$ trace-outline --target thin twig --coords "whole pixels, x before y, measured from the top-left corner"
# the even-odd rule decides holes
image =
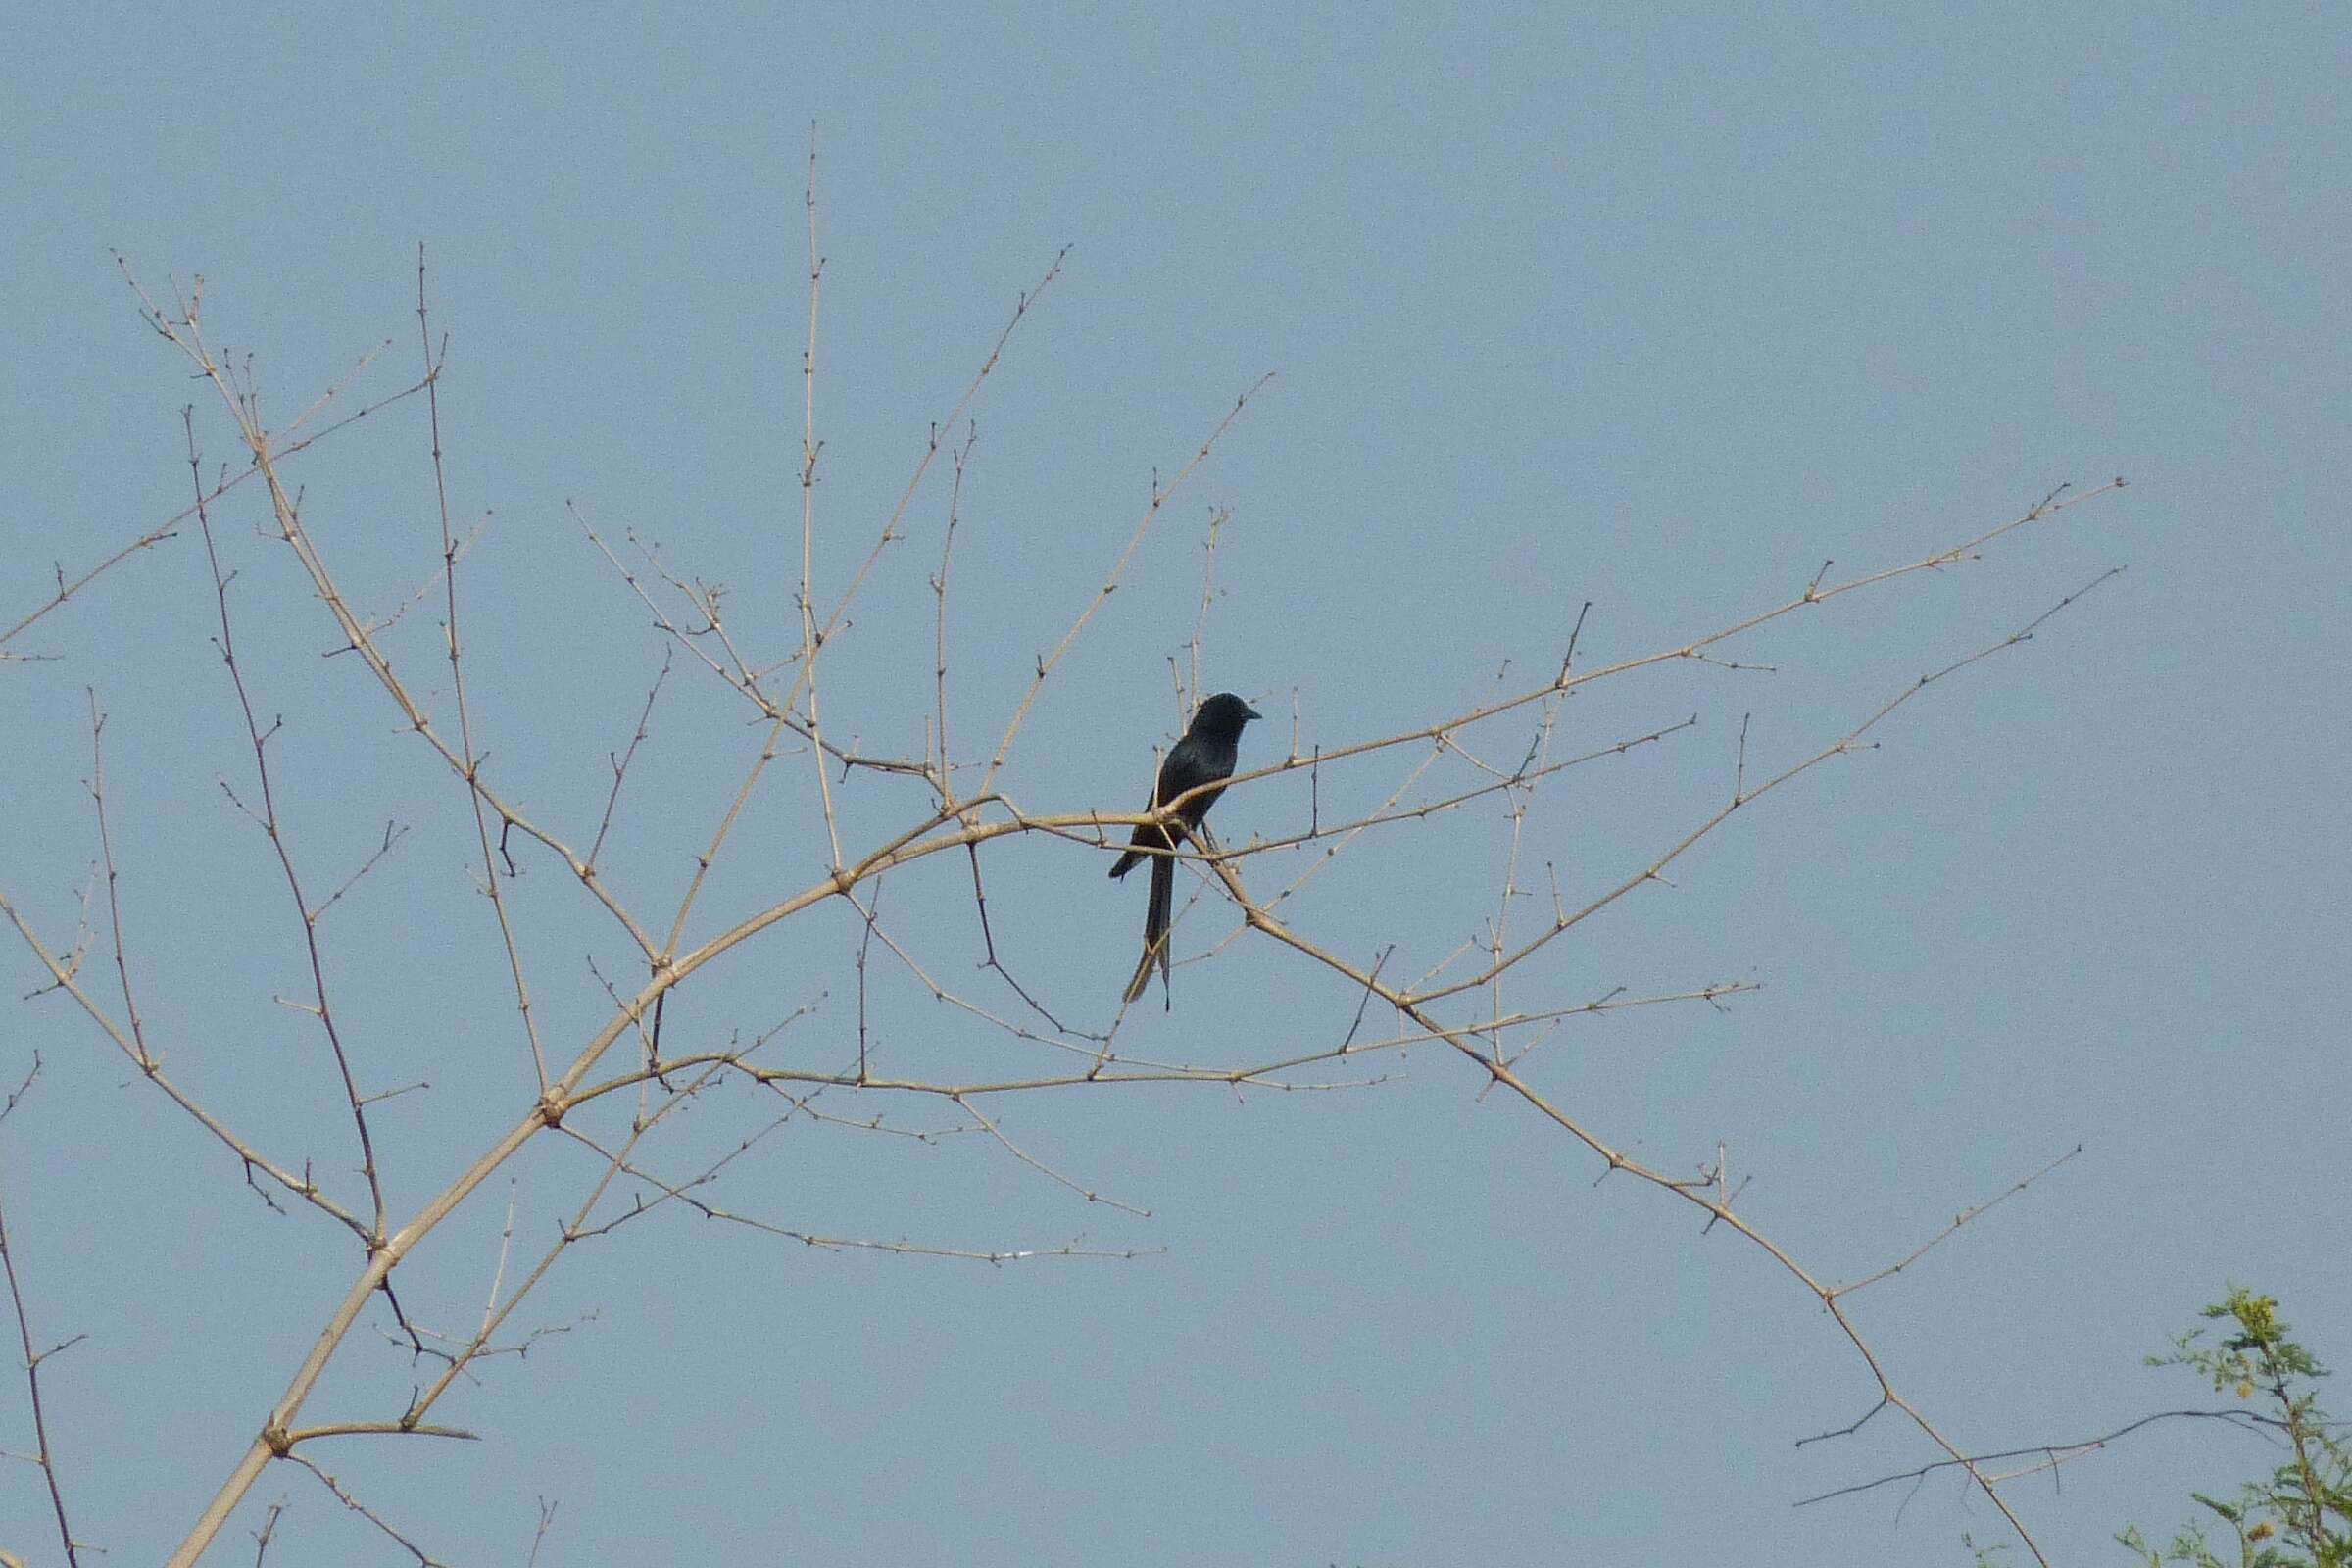
[[[1240,396],[1166,488],[1154,487],[1151,503],[1100,587],[1051,653],[1040,657],[1031,682],[1007,724],[979,785],[982,793],[990,792],[1047,678],[1117,587],[1126,570],[1165,505],[1187,482],[1260,390],[1274,378],[1270,370]]]
[[[1150,1210],[1134,1206],[1084,1186],[1033,1156],[1005,1135],[997,1123],[959,1096],[951,1096],[985,1131],[1017,1159],[1058,1184],[1078,1194],[1090,1203],[1101,1203],[1141,1218],[1150,1218]]]
[[[4,1269],[18,1328],[36,1444],[33,1459],[43,1474],[63,1550],[72,1568],[79,1568],[78,1549],[69,1520],[48,1427],[40,1376],[42,1362],[83,1339],[79,1334],[46,1350],[35,1350],[4,1207],[0,1205],[0,1267]],[[18,1097],[12,1096],[7,1108],[13,1110]]]
[[[2079,1144],[2071,1150],[2049,1160],[1991,1199],[1962,1211],[1938,1232],[1902,1258],[1855,1282],[1835,1288],[1831,1295],[1838,1297],[1849,1296],[1869,1286],[1905,1270],[1945,1240],[1988,1211],[2020,1194],[2055,1169],[2082,1152],[2082,1146]]]
[[[290,1450],[283,1457],[308,1471],[347,1509],[366,1521],[415,1558],[419,1568],[450,1568],[432,1556],[379,1513],[363,1502],[341,1484],[337,1478],[306,1454]]]
[[[2106,1448],[2113,1442],[2155,1423],[2180,1419],[2216,1421],[2247,1431],[2261,1432],[2266,1419],[2243,1409],[2227,1408],[2210,1410],[2180,1409],[2153,1413],[2092,1438],[2064,1443],[2043,1444],[1937,1460],[1915,1468],[1799,1498],[1794,1506],[1804,1506],[1868,1492],[1899,1482],[1920,1480],[1945,1469],[1988,1466],[2009,1459],[2040,1455],[2043,1462],[2000,1479],[2036,1473]]]
[[[446,354],[446,341],[436,350],[429,323],[424,244],[418,242],[416,311],[423,361],[431,462],[440,533],[445,611],[445,643],[458,720],[459,750],[477,833],[477,846],[483,869],[483,887],[493,908],[533,1064],[536,1084],[543,1093],[548,1081],[547,1062],[519,946],[493,858],[489,821],[482,793],[474,787],[480,768],[463,655],[457,576],[459,545],[452,526],[438,405],[438,384]],[[585,863],[593,867],[593,852]]]
[[[630,762],[648,734],[651,712],[671,668],[671,651],[664,648],[662,667],[649,690],[636,727],[625,749],[617,755],[609,757],[613,775],[612,787],[597,831],[586,858],[588,864],[594,867],[612,823],[617,801]]]
[[[278,725],[264,731],[237,658],[229,606],[229,578],[221,568],[210,523],[209,507],[199,503],[197,516],[215,595],[220,635],[216,641],[234,689],[253,754],[261,809],[257,816],[270,845],[301,926],[311,983],[312,1010],[325,1036],[352,1118],[370,1204],[369,1245],[376,1245],[386,1232],[387,1210],[364,1096],[358,1085],[328,993],[324,958],[318,933],[319,913],[307,899],[278,811],[269,759],[269,744]],[[201,497],[202,486],[191,416],[183,410],[190,468]],[[111,891],[114,861],[110,843],[106,851]],[[136,1009],[129,1006],[126,985],[126,1010],[137,1035]],[[103,721],[93,709],[94,746]],[[101,798],[102,841],[104,811]]]

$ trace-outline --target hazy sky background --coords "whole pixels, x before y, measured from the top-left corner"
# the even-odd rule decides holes
[[[2076,1144],[2083,1152],[1913,1270],[1854,1299],[1897,1385],[1975,1450],[2082,1439],[2157,1409],[2212,1402],[2140,1362],[2231,1279],[2279,1295],[2303,1340],[2352,1361],[2345,692],[2352,25],[2338,6],[1424,10],[93,7],[19,27],[0,72],[0,623],[185,503],[184,403],[209,466],[234,434],[182,360],[141,324],[109,248],[155,289],[202,273],[211,337],[252,370],[281,424],[376,342],[394,345],[349,396],[414,378],[416,244],[450,343],[441,410],[454,510],[491,516],[461,573],[475,721],[499,787],[579,842],[590,839],[662,639],[565,510],[727,586],[735,632],[764,658],[796,646],[809,125],[820,141],[819,593],[844,585],[1022,292],[1071,249],[975,407],[950,625],[958,753],[998,734],[1038,658],[1084,608],[1152,494],[1268,372],[1047,688],[1005,775],[1033,809],[1130,809],[1179,723],[1167,660],[1182,657],[1212,506],[1228,508],[1201,675],[1269,714],[1246,765],[1452,714],[1555,668],[1582,604],[1581,661],[1667,648],[1802,589],[1919,559],[2018,514],[2061,481],[2131,486],[2003,541],[1980,563],[1856,594],[1726,650],[1778,673],[1681,666],[1593,688],[1568,705],[1558,743],[1577,752],[1697,714],[1672,741],[1559,776],[1537,798],[1522,856],[1586,899],[1642,867],[1723,802],[1744,713],[1752,777],[1832,741],[1920,674],[1984,646],[2121,564],[2033,641],[1926,693],[1881,729],[1882,749],[1816,770],[1514,978],[1510,1005],[1756,981],[1732,1003],[1571,1020],[1528,1068],[1600,1136],[1681,1172],[1729,1148],[1742,1211],[1825,1280],[1866,1275]],[[1808,1494],[1926,1462],[1934,1450],[1891,1412],[1855,1437],[1793,1447],[1870,1408],[1873,1391],[1834,1325],[1761,1251],[1600,1163],[1442,1047],[1336,1074],[1380,1086],[1342,1094],[1167,1089],[1004,1101],[1007,1133],[1079,1183],[1152,1212],[1091,1206],[974,1135],[928,1144],[797,1124],[764,1140],[712,1200],[807,1231],[969,1247],[1166,1250],[1134,1259],[974,1264],[812,1250],[659,1214],[575,1250],[523,1318],[571,1325],[440,1412],[482,1445],[353,1439],[318,1456],[452,1563],[1324,1564],[1964,1562],[1995,1513],[1950,1479],[1793,1509]],[[110,1562],[156,1561],[193,1521],[360,1262],[316,1214],[275,1215],[59,996],[10,1004],[0,1074],[42,1081],[0,1131],[0,1183],[37,1334],[89,1338],[50,1364],[44,1391],[77,1529]],[[51,941],[71,941],[95,851],[86,687],[107,711],[108,780],[135,980],[172,1069],[279,1155],[351,1193],[348,1134],[267,843],[222,795],[251,790],[193,533],[137,558],[10,646],[43,661],[0,665],[0,888]],[[287,822],[319,897],[398,820],[412,833],[322,930],[399,1216],[523,1112],[531,1094],[470,820],[279,546],[257,488],[218,520]],[[1285,908],[1301,931],[1409,977],[1479,933],[1501,881],[1509,826],[1497,803],[1365,841]],[[990,916],[1017,973],[1082,1028],[1107,1024],[1133,955],[1142,890],[1103,879],[1100,855],[1028,839],[990,853]],[[656,710],[608,851],[616,886],[670,908],[760,732],[682,657]],[[387,411],[297,465],[307,516],[347,590],[387,613],[432,570],[438,527],[420,403]],[[1236,941],[1120,1035],[1123,1053],[1240,1063],[1337,1042],[1357,1000],[1271,943]],[[827,651],[827,714],[876,750],[920,754],[945,468],[909,511],[854,627]],[[839,908],[768,934],[682,992],[668,1026],[709,1048],[799,1008],[778,1059],[837,1067],[854,1051],[856,923]],[[2119,1529],[2230,1489],[2269,1452],[2180,1423],[2013,1490],[2056,1562],[2120,1561]],[[556,863],[511,884],[551,1055],[587,1039],[632,957]],[[700,941],[823,875],[826,852],[806,758],[756,798],[689,937]],[[992,1075],[1067,1060],[980,1027],[877,958],[870,1029],[892,1070]],[[503,1177],[400,1276],[411,1315],[460,1332],[479,1320],[511,1190]],[[270,1562],[401,1562],[399,1551],[288,1466],[265,1478],[216,1554],[290,1498]],[[995,1008],[1018,1000],[975,965],[959,859],[891,879],[884,924]],[[347,1345],[313,1419],[384,1419],[422,1374],[371,1328]],[[517,1250],[544,1246],[595,1166],[554,1139],[513,1169]],[[767,1123],[744,1092],[696,1106],[661,1167],[687,1173]],[[1228,842],[1298,830],[1310,804],[1297,779],[1237,791],[1218,808]],[[29,1466],[0,1486],[0,1547],[60,1557]],[[854,784],[852,849],[890,837],[920,792]],[[448,710],[432,603],[389,644]],[[1400,759],[1330,771],[1315,806],[1376,805]],[[1205,899],[1179,929],[1188,957],[1231,929]],[[0,1435],[32,1447],[21,1390],[0,1393]],[[955,1108],[843,1104],[947,1128]],[[43,976],[11,932],[12,999]]]

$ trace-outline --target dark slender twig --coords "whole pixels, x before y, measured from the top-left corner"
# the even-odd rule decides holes
[[[64,1554],[72,1568],[79,1568],[78,1548],[70,1524],[49,1432],[40,1374],[43,1362],[85,1338],[79,1334],[46,1350],[35,1350],[4,1207],[0,1205],[0,1267],[4,1269],[18,1327],[36,1444],[34,1461],[43,1474]],[[12,1095],[7,1108],[13,1111],[18,1098]]]
[[[229,605],[229,576],[223,572],[210,524],[210,507],[204,503],[191,416],[183,410],[190,472],[198,477],[197,518],[214,589],[220,633],[216,643],[232,683],[253,753],[261,809],[255,814],[266,833],[301,924],[313,999],[306,1008],[318,1018],[325,1037],[351,1114],[370,1202],[369,1246],[379,1245],[387,1230],[387,1208],[366,1107],[331,1002],[318,930],[320,909],[315,910],[308,902],[278,811],[268,745],[279,726],[262,727],[237,656]]]
[[[308,1471],[348,1510],[367,1522],[416,1559],[419,1568],[451,1568],[435,1558],[374,1509],[360,1500],[333,1475],[306,1454],[295,1450],[281,1456]]]
[[[2276,1418],[2265,1418],[2244,1410],[2225,1408],[2208,1410],[2182,1409],[2152,1413],[2095,1437],[2064,1443],[2041,1444],[1943,1459],[1915,1468],[1799,1498],[1793,1505],[1800,1507],[1871,1491],[1900,1482],[1920,1480],[1946,1469],[1987,1466],[2009,1459],[2040,1455],[2044,1462],[2019,1474],[2031,1474],[2100,1450],[2120,1439],[2154,1423],[2180,1419],[2217,1421],[2242,1430],[2259,1432]]]

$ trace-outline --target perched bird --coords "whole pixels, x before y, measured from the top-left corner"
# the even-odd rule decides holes
[[[1169,969],[1169,943],[1175,859],[1173,850],[1196,831],[1221,792],[1221,782],[1232,775],[1238,763],[1238,741],[1248,721],[1262,717],[1235,693],[1219,693],[1200,705],[1184,737],[1170,751],[1159,770],[1151,805],[1154,810],[1178,803],[1171,819],[1137,825],[1129,846],[1108,870],[1111,878],[1122,878],[1138,863],[1149,858],[1152,876],[1143,954],[1124,995],[1130,1004],[1142,997],[1155,963],[1165,980]]]

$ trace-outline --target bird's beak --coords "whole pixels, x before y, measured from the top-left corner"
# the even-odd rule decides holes
[[[1263,715],[1253,709],[1249,708],[1245,705],[1244,710],[1247,718],[1253,720],[1262,719]]]

